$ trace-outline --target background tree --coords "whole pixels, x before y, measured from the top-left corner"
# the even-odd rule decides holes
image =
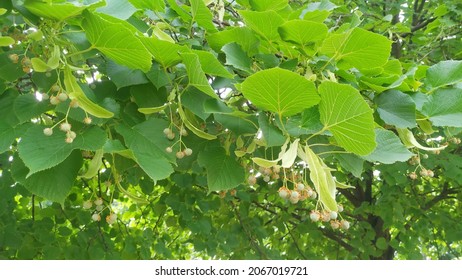
[[[460,259],[462,234],[460,222],[462,171],[460,141],[462,122],[462,91],[461,32],[462,8],[459,1],[289,1],[285,0],[95,1],[25,1],[13,0],[0,3],[1,45],[0,61],[0,257],[8,259],[362,259]]]

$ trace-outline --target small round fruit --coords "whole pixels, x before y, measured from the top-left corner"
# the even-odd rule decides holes
[[[263,179],[265,182],[269,182],[271,180],[270,176],[267,175],[263,177]]]
[[[313,194],[309,197],[312,199],[316,199],[317,197],[317,193],[313,191]]]
[[[65,123],[61,123],[60,127],[60,131],[61,130],[65,132],[67,132],[71,130],[71,124],[70,124],[66,122]]]
[[[106,217],[106,222],[111,225],[117,221],[117,215],[114,213],[112,213],[107,216]]]
[[[71,100],[70,105],[71,108],[78,108],[79,106],[79,105],[78,101],[74,99],[75,100]]]
[[[99,214],[95,213],[92,215],[92,220],[95,221],[100,221],[101,220],[101,216]]]
[[[281,167],[277,165],[272,167],[273,168],[273,172],[275,173],[279,173],[281,168]]]
[[[192,149],[188,148],[187,148],[182,152],[186,155],[184,156],[191,156],[193,152]]]
[[[280,188],[279,187],[278,193],[280,197],[284,199],[288,199],[291,195],[290,193],[292,192],[286,187],[284,186]]]
[[[417,178],[417,174],[415,172],[411,172],[409,175],[409,178],[412,180],[416,180]]]
[[[50,136],[54,133],[53,132],[52,128],[45,128],[43,131],[43,132],[46,136]]]
[[[269,168],[265,168],[263,172],[263,174],[267,175],[271,175],[272,174],[272,170]]]
[[[350,223],[348,221],[344,220],[343,220],[340,222],[342,229],[347,230],[349,229],[350,225]]]
[[[175,133],[171,132],[166,135],[166,136],[169,140],[173,140],[175,137]]]
[[[181,159],[184,158],[185,155],[183,151],[180,151],[176,153],[176,157],[177,159]]]
[[[165,149],[167,153],[172,153],[172,151],[173,151],[171,147],[168,147]]]
[[[44,93],[41,95],[42,100],[49,100],[49,98],[50,98],[48,94]]]
[[[235,189],[231,189],[233,190],[230,190],[230,194],[231,196],[235,196],[237,192]]]
[[[252,175],[250,175],[247,180],[248,184],[251,186],[255,185],[257,181],[256,177]]]
[[[99,212],[100,212],[104,209],[104,205],[98,205],[94,208]]]
[[[338,205],[338,212],[343,212],[344,210],[344,209],[343,205],[339,204]]]
[[[319,221],[320,217],[320,215],[318,211],[313,211],[310,213],[310,217],[311,221],[315,222]]]
[[[321,220],[324,222],[329,222],[331,220],[330,213],[326,211],[323,211],[321,214]]]
[[[168,134],[172,133],[172,130],[169,128],[165,128],[163,131],[163,132],[167,137]]]
[[[187,136],[188,134],[187,130],[183,128],[180,130],[181,137],[182,136]]]
[[[89,200],[85,201],[83,203],[83,208],[87,210],[91,208],[93,205],[93,203]]]
[[[309,188],[306,190],[308,197],[312,197],[314,195],[314,191],[310,188]]]
[[[12,62],[16,64],[16,62],[17,64],[19,60],[19,56],[16,54],[12,54],[8,55],[8,57]]]
[[[85,117],[83,121],[86,125],[87,123],[87,125],[92,123],[92,119],[89,117]]]
[[[63,102],[67,100],[68,99],[68,95],[64,93],[59,93],[61,94],[57,94],[59,95],[57,96],[60,101]]]
[[[60,102],[60,101],[56,96],[52,96],[50,99],[50,104],[54,105],[58,105]]]
[[[338,215],[338,213],[334,211],[331,211],[330,214],[330,218],[333,220],[337,219]]]
[[[97,198],[96,200],[95,198],[94,204],[98,206],[103,204],[103,202],[102,198]]]
[[[298,183],[296,186],[297,191],[301,191],[305,189],[305,185],[302,183]]]
[[[330,221],[330,222],[332,229],[337,230],[335,229],[339,229],[341,225],[339,221],[337,220],[334,220]]]
[[[434,172],[431,170],[427,170],[427,176],[431,178],[434,177]]]
[[[68,137],[66,137],[65,142],[69,144],[73,142],[74,140],[74,138]]]
[[[292,191],[290,195],[291,198],[298,199],[300,198],[300,193],[297,191]]]
[[[271,176],[272,179],[275,180],[279,180],[280,179],[280,175],[276,173],[273,173]]]
[[[219,197],[223,199],[224,198],[226,197],[227,191],[225,190],[219,192]]]
[[[300,199],[297,197],[292,197],[292,195],[289,199],[289,201],[293,204],[294,204],[298,203]]]
[[[59,89],[61,89],[59,85],[55,84],[51,87],[51,89],[53,92],[57,92],[61,90]]]
[[[68,135],[69,138],[75,139],[77,135],[76,134],[74,131],[68,131],[67,135]]]
[[[307,192],[306,190],[302,190],[300,193],[300,201],[304,201],[305,200],[309,197]]]

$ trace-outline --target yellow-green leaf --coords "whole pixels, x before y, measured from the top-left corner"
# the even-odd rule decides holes
[[[85,94],[77,82],[76,78],[73,75],[69,67],[66,67],[64,74],[64,82],[66,90],[70,98],[78,101],[79,106],[87,112],[97,117],[102,118],[109,118],[113,117],[113,113],[91,101]]]
[[[156,107],[143,108],[139,108],[138,111],[144,114],[151,114],[160,112],[164,110],[167,106],[167,104],[164,104],[164,105]]]
[[[318,198],[319,200],[325,208],[331,211],[338,211],[338,207],[335,200],[335,196],[337,184],[335,180],[331,174],[329,169],[324,163],[321,158],[314,153],[307,145],[304,149],[299,146],[298,153],[299,157],[307,163],[309,167],[310,171],[310,178],[313,183],[318,194]]]

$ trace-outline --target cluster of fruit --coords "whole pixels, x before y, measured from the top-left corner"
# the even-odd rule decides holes
[[[310,217],[311,221],[316,222],[320,221],[328,223],[330,223],[331,227],[335,230],[341,228],[345,230],[348,230],[350,226],[349,222],[343,219],[344,220],[338,220],[338,213],[334,211],[330,211],[326,210],[320,211],[316,210],[312,210],[310,214]],[[342,205],[338,205],[338,211],[341,212],[343,211],[343,207]]]
[[[95,206],[95,210],[93,214],[92,215],[92,220],[97,222],[101,221],[101,212],[105,209],[102,198],[98,198],[92,202],[91,200],[87,200],[83,202],[83,207],[85,210],[89,210],[93,207],[93,203]],[[115,223],[117,220],[117,214],[111,211],[109,215],[106,216],[106,222],[111,225]]]
[[[292,191],[285,186],[282,186],[278,191],[279,196],[284,199],[289,201],[293,204],[295,204],[299,202],[299,201],[303,201],[309,198],[314,199],[318,198],[317,197],[317,193],[309,186],[302,183],[297,183]]]
[[[76,137],[78,135],[73,131],[71,129],[71,124],[66,121],[66,122],[61,123],[59,127],[61,131],[65,132],[66,134],[65,142],[68,143],[72,143]],[[53,130],[54,126],[52,127],[48,127],[43,129],[43,131],[44,135],[49,136],[50,136],[53,134]],[[84,120],[84,123],[89,124],[92,122],[92,119],[88,117],[87,116]]]
[[[177,159],[181,159],[187,156],[191,156],[193,152],[194,151],[190,148],[186,148],[186,147],[182,150],[178,151],[175,155]],[[176,135],[171,128],[165,128],[163,131],[164,135],[170,140],[174,140],[176,136]],[[181,137],[182,136],[187,136],[188,132],[183,128],[179,129]],[[174,145],[168,147],[165,149],[167,153],[172,153],[173,151],[173,146],[176,144],[172,144]],[[180,138],[180,147],[182,143],[181,139]]]
[[[32,63],[30,59],[26,56],[23,56],[25,57],[21,59],[21,63],[22,69],[24,73],[28,73],[30,72],[32,67]],[[12,63],[17,64],[19,61],[19,55],[14,53],[10,54],[9,53],[8,57]]]

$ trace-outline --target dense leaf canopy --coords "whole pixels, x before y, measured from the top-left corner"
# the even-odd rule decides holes
[[[9,0],[0,2],[0,259],[459,259],[462,253],[462,167],[460,137],[462,130],[462,3],[458,1],[394,0],[312,0],[179,0]]]

